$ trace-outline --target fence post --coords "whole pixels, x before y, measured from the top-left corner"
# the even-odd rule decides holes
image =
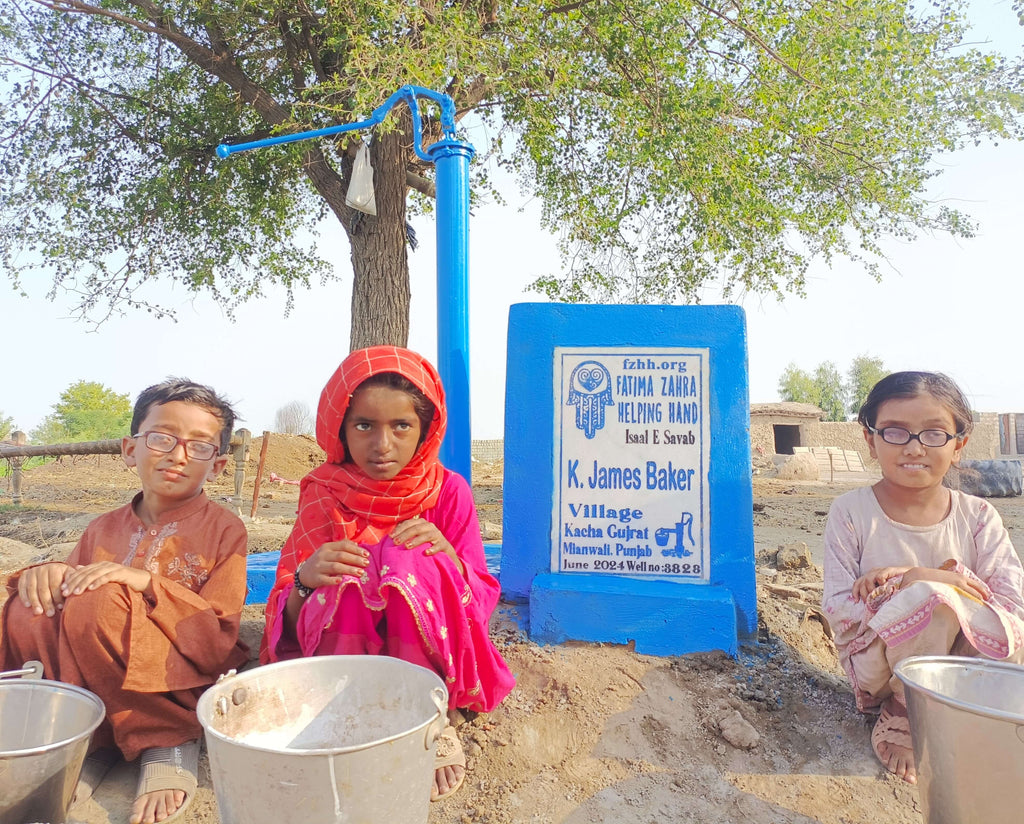
[[[245,469],[249,454],[251,439],[251,434],[248,429],[242,428],[235,432],[235,437],[232,441],[232,449],[231,453],[235,463],[234,484],[234,495],[231,500],[241,515],[242,495],[245,478]]]
[[[270,437],[270,431],[264,431],[262,437],[261,449],[254,484],[254,491],[250,518],[255,518],[258,505],[258,500],[264,465],[265,458]]]
[[[12,504],[21,506],[22,498],[21,494],[23,457],[8,457],[12,471]],[[17,446],[25,446],[27,443],[27,436],[23,431],[14,431],[11,435],[11,442]]]

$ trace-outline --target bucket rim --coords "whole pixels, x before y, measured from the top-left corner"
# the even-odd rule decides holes
[[[197,705],[197,716],[205,734],[211,736],[220,742],[260,752],[278,755],[316,757],[343,755],[390,743],[422,731],[438,721],[439,714],[444,715],[447,710],[448,692],[443,680],[434,670],[387,655],[329,655],[325,656],[310,656],[274,662],[241,672],[223,676],[203,693]],[[431,692],[440,688],[443,702],[438,708],[438,713],[433,714],[421,722],[400,732],[363,743],[342,746],[322,748],[283,749],[246,742],[230,736],[211,726],[215,701],[230,687],[233,691],[241,682],[266,673],[272,669],[283,670],[297,668],[301,665],[310,666],[314,662],[326,662],[332,659],[372,659],[391,662],[420,670],[437,681]],[[393,666],[390,662],[384,666]]]
[[[976,715],[987,718],[1008,722],[1018,726],[1024,725],[1024,714],[1005,711],[958,699],[924,686],[913,679],[909,671],[929,665],[939,665],[945,668],[956,667],[968,667],[974,669],[1010,672],[1024,676],[1024,666],[1002,661],[965,656],[921,655],[906,658],[896,664],[893,671],[905,686],[914,691],[922,693],[944,705]]]
[[[51,690],[74,694],[86,700],[98,710],[97,717],[83,730],[75,734],[41,746],[29,748],[5,750],[1,753],[4,758],[28,757],[47,753],[59,748],[67,746],[91,735],[106,717],[106,708],[99,696],[84,688],[79,686],[49,679],[18,678],[7,680],[0,679],[0,690],[16,690],[34,686],[41,686]]]

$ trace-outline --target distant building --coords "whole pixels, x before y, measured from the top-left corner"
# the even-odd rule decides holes
[[[865,465],[872,463],[862,427],[855,421],[835,422],[822,420],[824,412],[813,404],[789,402],[751,404],[750,413],[751,446],[754,454],[764,456],[793,454],[797,447],[832,447],[844,450],[854,450],[861,454]],[[965,459],[982,460],[1024,456],[1024,413],[1013,415],[998,415],[994,413],[974,413],[974,427],[964,452]]]

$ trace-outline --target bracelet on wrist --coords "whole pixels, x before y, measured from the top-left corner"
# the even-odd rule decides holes
[[[306,599],[313,593],[314,589],[303,584],[300,577],[300,574],[303,564],[299,564],[294,573],[293,577],[294,589],[302,599]]]

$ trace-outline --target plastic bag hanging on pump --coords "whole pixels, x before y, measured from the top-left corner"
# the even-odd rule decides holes
[[[352,175],[346,196],[346,205],[361,212],[375,216],[377,215],[373,182],[373,171],[370,161],[370,155],[368,146],[365,142],[361,141],[353,165]]]

